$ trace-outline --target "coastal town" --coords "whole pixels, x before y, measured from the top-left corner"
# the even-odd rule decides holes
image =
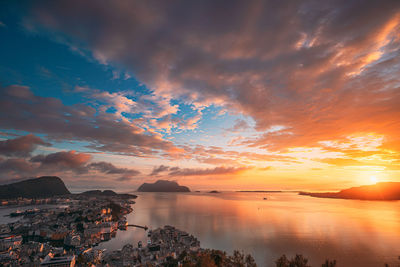
[[[159,266],[171,259],[175,259],[184,252],[197,252],[200,248],[200,242],[194,237],[185,232],[170,226],[147,231],[147,244],[138,243],[126,245],[119,250],[113,251],[97,248],[99,242],[105,242],[113,238],[118,230],[125,231],[129,225],[125,216],[133,211],[131,205],[135,203],[132,199],[125,196],[113,195],[114,196],[72,194],[65,197],[55,197],[44,199],[19,199],[11,201],[1,201],[2,206],[18,205],[47,204],[40,208],[22,210],[23,207],[17,206],[21,209],[11,213],[8,216],[20,217],[19,220],[0,225],[0,261],[2,266],[101,266],[105,265],[112,266],[137,266],[148,265]],[[53,205],[50,209],[49,204]]]

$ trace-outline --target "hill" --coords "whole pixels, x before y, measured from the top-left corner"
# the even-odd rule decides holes
[[[338,192],[316,193],[306,192],[301,192],[298,194],[304,195],[308,195],[313,197],[330,198],[350,199],[369,200],[400,200],[400,182],[382,182],[372,185],[368,185],[346,189],[342,190]]]
[[[42,176],[44,177],[35,178],[22,181],[14,183],[4,185],[0,185],[0,199],[9,199],[21,197],[32,198],[38,198],[49,197],[57,195],[63,195],[70,194],[63,181],[59,177],[53,176]]]
[[[163,180],[159,180],[154,183],[145,183],[140,186],[137,190],[137,191],[142,192],[190,192],[189,188],[185,186],[180,186],[177,182],[173,181]]]
[[[119,194],[111,190],[103,190],[105,191],[97,190],[89,190],[91,191],[86,191],[80,194],[83,194],[81,195],[94,196],[100,196],[111,197],[116,196],[124,198],[137,198],[137,196],[132,194]]]

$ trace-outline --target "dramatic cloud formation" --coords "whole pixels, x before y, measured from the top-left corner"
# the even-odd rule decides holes
[[[30,135],[14,138],[16,139],[12,139],[1,141],[0,142],[0,155],[10,156],[23,157],[29,156],[31,152],[35,150],[38,145],[49,146],[50,144],[46,142],[44,142],[41,138],[31,134],[28,134]]]
[[[88,165],[87,167],[91,169],[97,170],[103,173],[108,174],[116,174],[123,175],[123,177],[128,178],[132,176],[135,176],[140,174],[140,172],[136,170],[132,169],[124,168],[119,168],[110,163],[106,162],[96,162]]]
[[[30,161],[36,163],[41,163],[40,168],[45,169],[49,168],[53,170],[70,170],[74,171],[78,173],[83,173],[87,172],[85,166],[91,158],[91,156],[87,154],[83,153],[76,153],[76,151],[70,151],[66,152],[58,152],[46,155],[38,155],[31,158]]]
[[[26,175],[32,175],[35,168],[35,167],[24,159],[18,158],[14,158],[10,159],[0,159],[0,173],[4,175],[2,175],[3,180],[10,177],[11,174],[18,174],[17,176],[19,177],[19,174]],[[7,175],[9,177],[3,177]]]
[[[219,167],[203,169],[195,168],[186,168],[172,167],[161,165],[159,167],[155,167],[150,175],[150,176],[157,175],[164,172],[169,172],[168,175],[171,176],[211,176],[218,175],[237,174],[244,171],[251,169],[251,167]]]
[[[105,162],[91,162],[92,155],[85,153],[79,153],[75,151],[65,151],[50,153],[45,155],[41,154],[27,158],[34,149],[34,144],[51,145],[36,136],[30,135],[2,141],[2,153],[12,158],[0,158],[0,182],[8,182],[16,179],[44,175],[59,175],[63,176],[71,172],[78,175],[91,175],[102,174],[121,181],[126,181],[140,174],[140,171],[133,169],[117,167],[111,163]]]
[[[104,64],[121,64],[134,73],[153,90],[167,98],[178,95],[198,105],[219,104],[254,117],[258,130],[267,131],[262,136],[242,142],[247,145],[267,148],[271,150],[282,150],[290,147],[314,145],[321,141],[336,139],[356,133],[373,133],[384,134],[388,141],[398,142],[399,125],[396,120],[400,115],[399,71],[400,19],[400,1],[360,1],[292,1],[288,3],[280,1],[203,1],[196,3],[184,1],[155,1],[137,2],[115,1],[110,5],[96,1],[44,1],[34,6],[32,15],[40,24],[53,30],[64,32],[86,43],[97,59]],[[284,126],[283,130],[272,133],[267,130],[278,125]]]
[[[50,138],[56,140],[68,140],[85,141],[90,143],[89,147],[99,150],[123,153],[139,156],[150,156],[162,152],[166,154],[181,151],[170,142],[164,140],[157,135],[153,135],[145,131],[133,122],[122,119],[117,115],[101,111],[96,111],[93,107],[86,105],[80,105],[66,106],[59,100],[54,98],[35,96],[28,87],[20,86],[8,86],[10,87],[0,88],[0,125],[5,128],[46,134]]]
[[[276,182],[280,179],[295,183],[312,179],[320,184],[344,177],[359,183],[372,172],[380,171],[383,178],[394,179],[400,167],[400,1],[396,0],[305,0],[281,1],[277,0],[185,1],[181,0],[163,1],[159,0],[139,1],[115,0],[111,3],[92,0],[43,0],[23,3],[16,20],[7,21],[1,32],[18,44],[26,38],[35,42],[34,36],[46,45],[35,43],[39,50],[51,49],[54,60],[43,56],[34,67],[39,73],[38,81],[25,77],[33,74],[18,66],[40,53],[34,47],[20,58],[18,49],[0,69],[9,74],[0,88],[0,130],[8,136],[33,133],[27,136],[0,141],[0,171],[13,177],[53,171],[68,171],[79,177],[93,175],[128,181],[133,177],[198,177],[205,180],[214,175],[243,177],[243,180]],[[32,156],[38,146],[49,146],[47,142],[64,147],[63,152]],[[24,28],[23,38],[17,39],[21,24]],[[94,160],[89,155],[102,155]],[[9,50],[12,44],[4,47]]]

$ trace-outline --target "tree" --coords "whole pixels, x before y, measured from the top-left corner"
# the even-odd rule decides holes
[[[200,254],[199,260],[197,262],[196,266],[201,267],[217,267],[217,266],[209,254],[202,254],[201,256]]]
[[[301,254],[295,254],[297,255],[293,258],[289,260],[290,259],[287,259],[286,255],[282,255],[275,263],[276,263],[276,267],[311,267],[306,263],[308,263],[308,259],[304,258]]]
[[[249,254],[248,254],[245,259],[246,265],[248,267],[255,267],[257,266],[255,261],[253,257]]]
[[[299,254],[296,254],[295,258],[290,261],[289,267],[311,267],[306,263],[308,263],[308,259],[304,258],[303,255]]]
[[[286,256],[287,255],[282,255],[280,258],[275,261],[276,265],[276,267],[288,267],[289,265],[289,261]]]
[[[234,266],[236,266],[240,267],[245,266],[245,259],[244,254],[241,253],[237,250],[235,250],[233,254],[233,260]]]
[[[321,267],[335,267],[336,265],[336,260],[331,261],[328,259],[324,262],[326,263],[323,263]]]

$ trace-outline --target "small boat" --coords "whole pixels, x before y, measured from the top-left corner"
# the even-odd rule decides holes
[[[142,241],[139,241],[138,244],[138,248],[142,248]]]
[[[123,220],[121,221],[119,221],[118,224],[118,229],[123,230],[127,230],[128,224],[128,222]]]
[[[264,197],[263,200],[267,200],[267,197]]]
[[[11,218],[12,217],[15,217],[24,215],[24,211],[19,210],[15,210],[17,211],[10,213]]]

